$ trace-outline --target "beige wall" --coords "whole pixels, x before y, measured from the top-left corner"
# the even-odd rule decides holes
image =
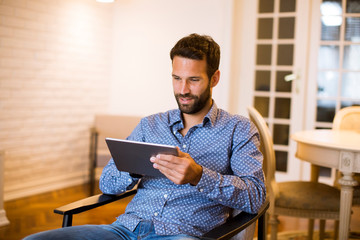
[[[173,96],[171,78],[171,61],[169,55],[170,50],[178,39],[192,33],[207,34],[212,36],[221,46],[221,81],[214,90],[214,97],[218,105],[224,109],[228,109],[229,94],[230,64],[232,25],[232,14],[233,0],[137,0],[125,1],[121,0],[114,4],[115,13],[114,20],[114,40],[113,71],[110,106],[110,112],[122,114],[147,115],[177,107]]]
[[[88,164],[89,128],[92,124],[94,113],[107,110],[111,55],[112,8],[108,5],[89,0],[0,0],[0,150],[5,152],[4,193],[7,200],[84,182],[87,178]]]
[[[0,151],[5,152],[4,195],[7,200],[86,182],[88,169],[89,129],[93,121],[94,114],[107,112],[128,115],[146,115],[176,107],[171,86],[171,64],[168,51],[179,38],[193,32],[211,35],[222,46],[221,81],[214,91],[214,97],[219,106],[227,110],[237,110],[238,104],[231,101],[237,93],[237,73],[239,69],[233,47],[239,36],[233,36],[236,25],[234,14],[242,1],[224,0],[119,0],[111,4],[97,3],[93,0],[0,0]]]

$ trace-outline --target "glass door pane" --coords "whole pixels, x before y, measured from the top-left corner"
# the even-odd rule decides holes
[[[284,80],[285,77],[293,72],[295,35],[296,15],[296,0],[259,0],[257,20],[256,59],[254,93],[254,106],[265,119],[272,133],[276,155],[276,170],[284,173],[288,172],[289,135],[290,131],[291,106],[294,88],[293,83]]]
[[[317,83],[317,100],[315,128],[331,128],[333,119],[337,111],[343,107],[355,105],[360,105],[360,32],[360,1],[356,0],[323,0],[320,4],[320,11],[321,15],[318,24],[321,24],[321,30],[319,38],[318,54]]]

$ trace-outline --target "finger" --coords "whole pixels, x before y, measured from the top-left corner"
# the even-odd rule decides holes
[[[170,161],[166,159],[166,160],[156,157],[151,157],[150,160],[153,164],[153,167],[169,175],[177,176],[184,173],[183,168],[184,168],[181,164],[175,163],[173,162],[175,161],[174,159],[170,160]]]
[[[153,166],[156,170],[157,169],[168,178],[168,179],[176,184],[184,184],[189,183],[191,182],[189,178],[190,177],[187,173],[186,175],[186,169],[185,169],[182,167],[172,167],[166,166],[156,163],[154,163]],[[196,184],[192,184],[195,185],[198,183],[196,181]]]
[[[179,154],[186,157],[177,157],[169,155],[158,155],[155,157],[151,157],[150,160],[153,164],[153,167],[158,170],[168,178],[168,179],[177,184],[182,184],[187,183],[189,182],[188,177],[189,179],[188,173],[190,165],[191,165],[189,159],[193,160],[187,156],[189,155],[185,153],[181,153]]]
[[[176,156],[181,158],[184,157],[189,157],[191,156],[187,153],[181,151],[179,147],[175,147],[177,148],[177,152],[178,156]]]
[[[153,167],[160,170],[168,172],[181,172],[181,170],[182,166],[178,164],[170,162],[171,161],[164,161],[160,159],[154,158],[156,159],[151,159],[152,163],[153,163]]]
[[[174,162],[176,161],[176,157],[173,155],[162,154],[158,154],[157,156],[156,154],[156,158],[163,161],[167,161]]]
[[[156,170],[157,169],[169,179],[174,182],[175,179],[181,179],[183,176],[178,172],[172,168],[169,168],[165,166],[160,165],[156,163],[154,163],[153,166]]]
[[[152,163],[157,163],[162,165],[164,166],[173,167],[177,167],[177,166],[182,164],[183,162],[183,160],[177,157],[170,155],[162,155],[160,154],[155,157],[156,158],[151,158],[150,161],[154,162]]]
[[[177,156],[172,155],[168,154],[159,154],[155,157],[165,160],[169,160],[169,161],[177,159],[175,158],[177,157],[182,158],[180,157],[185,157],[189,156],[189,154],[182,152],[179,147],[176,147],[177,151]]]
[[[176,147],[177,151],[177,155],[180,156],[181,156],[182,151],[180,149],[177,145]]]

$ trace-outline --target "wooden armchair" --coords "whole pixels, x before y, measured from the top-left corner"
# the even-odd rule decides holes
[[[96,168],[105,166],[111,157],[105,143],[105,137],[108,137],[124,139],[127,137],[140,121],[141,117],[130,116],[108,115],[97,115],[95,118],[95,122],[91,138],[90,161],[90,175],[91,195],[93,194],[96,172]],[[252,214],[241,212],[235,216],[229,218],[227,222],[205,234],[204,239],[229,239],[256,223],[258,220],[258,239],[266,239],[265,214],[269,206],[269,201],[266,201],[260,210],[257,214]],[[136,188],[118,195],[113,195],[99,194],[65,205],[54,210],[55,213],[63,215],[63,222],[62,227],[72,226],[73,215],[81,213],[101,206],[124,198],[135,194],[137,192]]]
[[[202,237],[205,239],[229,239],[246,229],[257,221],[258,221],[258,239],[266,239],[266,229],[265,220],[266,212],[269,207],[269,202],[267,199],[257,214],[250,214],[245,212],[241,212],[233,217],[229,218],[227,222],[213,229]],[[137,192],[136,188],[117,195],[112,195],[100,194],[89,197],[69,204],[58,208],[54,210],[55,213],[63,215],[63,220],[62,227],[67,227],[72,226],[73,215],[81,213],[101,206],[124,198],[133,195]]]

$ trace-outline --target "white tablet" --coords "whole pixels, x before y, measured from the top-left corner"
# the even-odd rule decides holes
[[[165,177],[160,171],[154,168],[152,162],[150,162],[150,158],[159,154],[166,154],[173,155],[177,156],[177,150],[175,146],[157,144],[141,142],[110,138],[105,138],[106,142],[116,166],[119,171],[122,171],[149,176],[158,177]]]

